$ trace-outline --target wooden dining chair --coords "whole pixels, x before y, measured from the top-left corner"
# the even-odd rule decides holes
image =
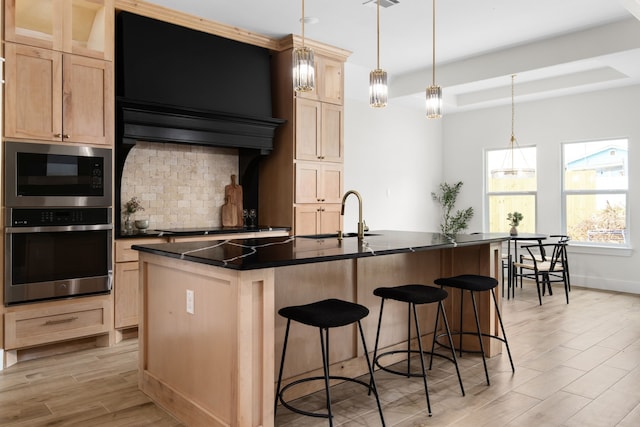
[[[551,284],[555,282],[562,282],[564,286],[567,305],[569,302],[569,284],[566,254],[566,249],[567,245],[566,241],[559,241],[554,243],[527,245],[521,247],[527,250],[529,256],[523,256],[514,265],[522,272],[521,277],[532,279],[536,281],[539,304],[542,305],[542,297],[547,289],[552,296],[552,289]]]

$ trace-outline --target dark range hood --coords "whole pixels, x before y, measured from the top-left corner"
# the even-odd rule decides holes
[[[244,206],[257,206],[259,159],[272,151],[275,132],[286,121],[272,116],[270,52],[266,49],[127,12],[119,12],[116,18],[116,85],[116,145],[115,203],[120,206],[122,174],[127,155],[138,141],[157,143],[187,144],[238,149],[239,183],[243,185]],[[120,221],[116,221],[116,232],[120,231]]]
[[[126,12],[119,12],[116,21],[116,117],[117,133],[123,144],[134,144],[139,140],[256,149],[266,154],[273,149],[274,130],[285,121],[272,117],[270,54],[266,49]]]

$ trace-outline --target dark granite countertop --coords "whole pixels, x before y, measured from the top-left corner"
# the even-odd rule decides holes
[[[345,259],[455,247],[503,241],[510,237],[504,233],[470,234],[457,234],[453,240],[440,233],[396,231],[371,231],[361,242],[355,237],[345,237],[341,242],[334,236],[326,235],[319,237],[304,236],[245,239],[218,241],[181,242],[143,245],[134,245],[132,248],[140,251],[238,270],[248,270]]]
[[[118,239],[141,238],[174,237],[197,236],[245,233],[251,233],[269,231],[289,231],[290,227],[257,226],[259,227],[205,227],[181,228],[146,229],[146,231],[134,230],[130,233],[123,232],[116,237]]]

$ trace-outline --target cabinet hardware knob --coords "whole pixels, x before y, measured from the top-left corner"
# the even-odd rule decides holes
[[[69,139],[71,136],[68,134],[63,134],[62,137],[64,139]]]
[[[44,326],[47,326],[60,324],[74,322],[72,321],[78,320],[78,316],[72,316],[72,317],[56,320],[47,320],[44,324]]]
[[[53,135],[55,136],[54,137],[58,138],[62,138],[63,136],[62,134],[58,133],[57,133]]]

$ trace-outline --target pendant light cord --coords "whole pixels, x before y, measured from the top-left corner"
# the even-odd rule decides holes
[[[302,17],[301,21],[302,27],[302,47],[304,47],[304,42],[305,38],[304,36],[305,18],[305,4],[304,0],[302,0]]]
[[[510,77],[512,77],[511,92],[511,96],[512,118],[511,135],[511,139],[512,147],[516,140],[514,131],[515,115],[514,91],[514,86],[515,74],[514,74]]]
[[[377,0],[377,65],[376,69],[380,69],[380,0]]]
[[[435,26],[436,22],[435,15],[435,0],[433,0],[432,3],[432,24],[433,22],[432,29],[432,85],[435,86],[435,37],[436,33]]]

